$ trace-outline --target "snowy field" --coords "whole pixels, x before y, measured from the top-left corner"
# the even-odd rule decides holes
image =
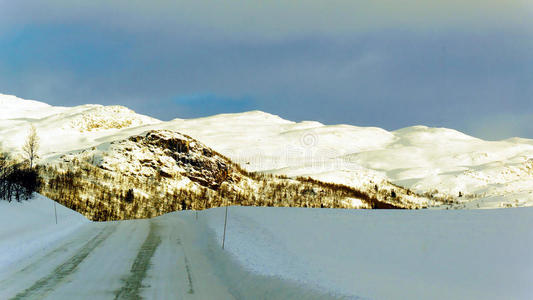
[[[229,211],[225,251],[220,249],[224,217],[224,207],[200,212],[197,220],[194,212],[176,212],[149,220],[96,223],[89,222],[78,214],[58,205],[58,222],[56,226],[52,201],[39,197],[28,202],[12,203],[0,202],[0,299],[126,299],[138,297],[149,299],[381,299],[532,299],[533,255],[533,208],[521,208],[490,210],[437,210],[397,211],[230,207]]]
[[[357,296],[367,299],[533,299],[533,208],[522,208],[495,210],[426,210],[405,211],[274,208],[230,207],[225,248],[243,265],[252,272],[293,280],[317,289],[351,297]],[[209,225],[220,237],[222,228],[223,207],[207,211]]]

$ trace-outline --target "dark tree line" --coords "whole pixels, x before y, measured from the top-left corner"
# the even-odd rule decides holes
[[[8,155],[4,153],[0,153],[0,199],[2,199],[10,202],[14,200],[18,201],[27,200],[31,197],[34,192],[38,191],[41,182],[38,170],[34,168],[30,168],[21,163],[11,160]]]
[[[33,125],[30,128],[29,133],[22,148],[22,152],[27,160],[23,162],[17,161],[13,159],[6,153],[0,151],[0,200],[5,200],[10,202],[14,200],[18,201],[27,200],[32,197],[32,194],[40,189],[41,181],[38,168],[34,167],[35,160],[38,158],[39,142],[39,138],[36,129]]]

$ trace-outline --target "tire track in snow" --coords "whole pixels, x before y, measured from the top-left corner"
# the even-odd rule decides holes
[[[79,264],[83,262],[91,252],[95,249],[113,233],[116,229],[116,225],[106,227],[84,245],[78,252],[63,263],[54,269],[52,273],[40,279],[31,286],[11,299],[27,299],[44,298],[48,292],[53,291],[55,287],[61,283],[66,277],[75,272]]]
[[[115,292],[115,299],[141,299],[139,292],[142,287],[142,282],[145,277],[150,266],[150,262],[156,250],[161,242],[161,238],[158,232],[158,227],[154,221],[150,221],[150,229],[147,237],[141,246],[133,263],[131,269],[129,276],[124,281],[125,283],[120,290]]]
[[[19,277],[23,277],[27,273],[39,268],[41,265],[45,264],[55,257],[63,252],[66,252],[70,246],[74,245],[77,241],[73,240],[69,240],[58,247],[53,249],[37,260],[33,262],[12,274],[6,279],[0,282],[0,287],[3,285],[8,285],[14,281],[19,279]]]
[[[182,245],[181,240],[178,236],[177,243],[182,248],[184,257],[185,267],[187,275],[188,284],[189,288],[188,293],[190,294],[194,294],[194,291],[192,279],[192,274],[189,262]]]
[[[186,256],[184,256],[186,272],[187,272],[187,276],[189,288],[188,293],[190,294],[194,294],[194,291],[192,281],[192,276],[191,269],[189,263],[189,262]]]

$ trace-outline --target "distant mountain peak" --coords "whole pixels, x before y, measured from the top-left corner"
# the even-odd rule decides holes
[[[159,123],[159,120],[146,116],[137,114],[132,110],[126,107],[117,105],[111,106],[97,106],[84,111],[71,119],[70,125],[82,132],[89,131],[94,131],[110,129],[118,129],[151,124]]]

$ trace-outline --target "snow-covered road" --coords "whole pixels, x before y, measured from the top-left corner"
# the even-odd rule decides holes
[[[227,299],[233,298],[219,282],[200,253],[190,248],[192,244],[184,228],[186,224],[178,218],[158,218],[160,219],[119,222],[88,223],[75,233],[63,239],[45,252],[37,253],[17,263],[16,267],[10,268],[10,272],[5,272],[0,280],[0,299],[137,299],[141,297],[148,299]]]
[[[226,252],[221,250],[219,242],[206,225],[209,215],[204,212],[199,212],[199,218],[192,212],[173,213],[152,219],[97,223],[88,222],[83,216],[57,204],[59,222],[55,225],[53,202],[45,197],[38,196],[28,202],[16,203],[0,202],[0,299],[284,299],[291,298],[322,299],[333,298],[315,290],[301,287],[293,282],[263,276],[246,271]]]

